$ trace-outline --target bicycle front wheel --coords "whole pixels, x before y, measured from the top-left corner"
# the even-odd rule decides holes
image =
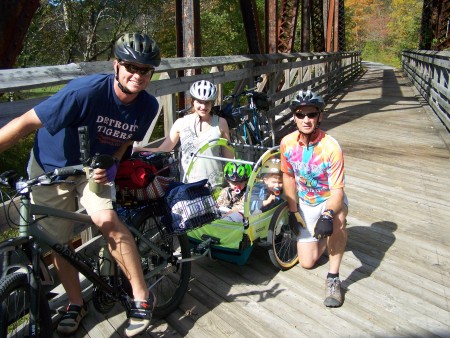
[[[169,257],[166,260],[156,252],[150,248],[142,241],[136,240],[141,257],[141,261],[145,279],[148,286],[156,296],[157,302],[154,312],[154,316],[161,318],[166,317],[178,307],[187,291],[191,272],[191,261],[180,261],[191,257],[187,234],[176,236],[170,236],[162,223],[161,217],[157,216],[152,208],[147,208],[133,218],[132,223],[143,235],[153,243]]]
[[[30,315],[29,311],[31,296],[27,273],[17,273],[7,275],[0,280],[0,337],[26,337],[30,335]],[[37,326],[38,337],[44,338],[53,336],[51,316],[47,300],[44,293],[41,292],[38,301],[39,311],[38,328]]]

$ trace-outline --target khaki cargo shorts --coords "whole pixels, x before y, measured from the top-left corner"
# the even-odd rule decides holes
[[[91,192],[85,174],[78,176],[71,176],[66,179],[74,183],[65,183],[48,186],[37,186],[32,188],[32,203],[70,211],[75,211],[84,207],[89,215],[101,210],[109,210],[113,209],[113,198],[115,201],[115,187],[112,185],[104,185],[101,194],[96,194]],[[75,223],[74,221],[53,217],[46,217],[38,222],[58,240],[63,243],[68,242],[74,237],[73,230]],[[30,178],[42,175],[44,172],[35,159],[32,150],[28,166],[28,173]],[[38,215],[37,218],[42,217]]]

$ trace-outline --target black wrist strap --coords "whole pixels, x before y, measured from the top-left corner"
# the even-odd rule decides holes
[[[327,210],[324,210],[322,214],[329,214],[332,218],[336,215],[335,214],[334,210],[330,209],[325,209]]]

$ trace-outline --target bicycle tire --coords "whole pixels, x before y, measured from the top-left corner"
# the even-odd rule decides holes
[[[257,120],[260,142],[259,141],[258,144],[265,147],[271,147],[275,146],[275,137],[271,121],[268,117],[266,113],[260,111],[256,111],[257,115]]]
[[[247,136],[245,136],[244,129],[245,128],[243,124],[239,124],[236,128],[230,129],[230,140],[232,143],[243,144],[251,145],[253,144],[252,139],[247,130]]]
[[[282,270],[286,270],[291,268],[298,262],[297,241],[293,237],[288,222],[288,214],[289,210],[287,204],[282,204],[277,209],[271,219],[268,232],[267,241],[271,244],[271,248],[268,250],[270,259],[274,266]]]
[[[152,208],[146,208],[132,218],[132,224],[143,234],[154,243],[158,244],[159,248],[164,249],[169,256],[168,263],[161,272],[154,276],[149,276],[148,272],[162,260],[154,251],[146,252],[142,247],[144,243],[140,243],[137,239],[137,244],[140,252],[142,265],[147,286],[150,286],[156,282],[155,286],[151,288],[156,297],[157,301],[153,314],[156,318],[164,318],[173,312],[178,307],[187,291],[191,273],[191,261],[184,262],[177,264],[178,259],[185,259],[191,257],[190,249],[187,235],[170,236],[164,227],[161,219]],[[158,281],[159,277],[162,280]]]
[[[23,337],[28,336],[29,305],[30,303],[30,286],[28,280],[28,273],[18,272],[4,276],[0,281],[0,337]],[[39,296],[39,309],[38,332],[38,337],[43,338],[51,338],[53,335],[51,315],[48,303],[45,295],[42,291]]]

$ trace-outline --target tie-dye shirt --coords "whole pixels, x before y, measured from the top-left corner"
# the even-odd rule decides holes
[[[299,198],[304,202],[313,206],[317,205],[325,201],[330,197],[332,189],[340,188],[344,188],[344,161],[342,152],[338,143],[334,138],[320,130],[310,142],[308,147],[299,140],[299,132],[297,131],[286,136],[282,139],[280,144],[281,162],[281,171],[295,178],[296,185]]]

